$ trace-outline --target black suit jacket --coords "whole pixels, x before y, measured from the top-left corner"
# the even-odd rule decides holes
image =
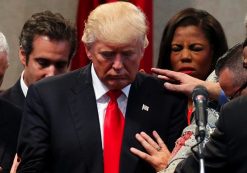
[[[223,106],[220,113],[220,117],[217,123],[217,128],[211,136],[210,141],[206,144],[204,152],[205,160],[206,173],[215,173],[213,172],[224,173],[247,173],[247,148],[246,150],[247,143],[247,97],[243,96],[235,99]],[[199,165],[196,158],[192,155],[186,159],[177,167],[176,172],[179,173],[188,173],[199,172]]]
[[[22,109],[23,109],[24,104],[25,100],[25,97],[21,88],[20,82],[20,78],[13,86],[6,90],[0,93],[0,97],[1,97],[6,100],[12,103],[18,107]]]
[[[4,100],[0,99],[0,166],[3,170],[4,173],[9,173],[11,166],[13,162],[16,151],[17,141],[20,123],[22,111],[18,108],[10,103]]]
[[[46,79],[35,84],[29,88],[24,111],[24,117],[19,137],[18,152],[22,159],[18,172],[26,172],[30,171],[45,172],[44,169],[48,172],[59,173],[63,172],[78,173],[103,173],[103,158],[102,143],[96,101],[92,81],[90,69],[91,65],[84,68],[64,75]],[[155,172],[148,164],[135,156],[129,151],[130,147],[134,147],[141,148],[134,136],[137,132],[144,131],[149,134],[156,129],[171,150],[177,138],[186,124],[186,97],[166,91],[163,87],[163,82],[149,76],[138,74],[130,89],[125,118],[125,125],[121,155],[120,167],[121,173],[146,173]],[[150,106],[148,111],[142,110],[143,105]]]

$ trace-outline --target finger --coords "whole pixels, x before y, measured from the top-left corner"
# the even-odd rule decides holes
[[[165,76],[174,80],[176,80],[180,79],[180,76],[184,74],[180,72],[177,72],[170,70],[155,68],[150,69],[152,70],[152,72],[156,73],[156,74]]]
[[[16,173],[17,171],[17,169],[20,163],[20,158],[16,155],[18,154],[16,154],[13,162],[11,168],[10,173]]]
[[[149,144],[156,150],[159,150],[160,146],[156,143],[158,142],[156,142],[148,135],[144,132],[141,132],[140,134],[147,142]]]
[[[157,141],[159,146],[163,149],[165,149],[169,151],[166,145],[162,139],[156,131],[153,131],[153,135],[156,140]]]
[[[164,85],[165,88],[171,91],[179,92],[183,91],[183,90],[181,86],[181,85],[169,83],[170,82],[165,82]]]
[[[145,149],[149,154],[153,154],[156,150],[142,135],[137,133],[135,136],[136,138]],[[157,144],[156,146],[158,147]]]
[[[168,81],[173,83],[174,81],[174,80],[166,76],[162,75],[157,75],[157,79],[158,78],[162,80]]]
[[[162,74],[164,71],[164,69],[156,68],[151,68],[151,71],[158,74]]]
[[[132,153],[141,158],[145,160],[145,161],[149,160],[149,156],[150,157],[147,153],[143,152],[142,151],[137,149],[133,147],[131,147],[130,150]]]

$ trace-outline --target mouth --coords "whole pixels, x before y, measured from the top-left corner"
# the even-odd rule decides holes
[[[190,75],[192,75],[193,72],[194,74],[195,70],[194,68],[182,68],[177,71]]]
[[[110,79],[113,80],[122,80],[127,79],[123,76],[111,76]]]

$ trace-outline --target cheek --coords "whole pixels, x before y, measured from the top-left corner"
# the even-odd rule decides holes
[[[141,58],[138,58],[138,59],[130,61],[125,62],[125,67],[131,70],[128,71],[138,71],[140,66],[141,60]]]
[[[102,79],[106,77],[107,77],[108,74],[110,74],[112,66],[110,63],[97,63],[99,62],[93,64],[94,66],[94,68],[99,78]]]
[[[178,55],[177,55],[173,53],[171,53],[170,60],[172,70],[177,71],[177,67],[179,60]]]
[[[194,61],[195,65],[196,63],[198,67],[200,70],[201,68],[204,69],[211,69],[212,62],[213,56],[212,58],[212,53],[211,53],[208,51],[204,52],[199,53],[201,54],[195,54],[195,56],[193,57],[195,57],[193,61]]]

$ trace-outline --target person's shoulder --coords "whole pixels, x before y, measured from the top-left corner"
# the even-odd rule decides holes
[[[2,91],[0,94],[0,97],[6,98],[10,97],[10,95],[14,92],[21,91],[20,80],[19,78],[14,85],[7,89]]]
[[[139,85],[154,86],[161,88],[163,88],[164,81],[163,81],[152,75],[145,73],[139,72],[137,75],[135,80]]]
[[[6,115],[4,114],[8,115],[8,117],[7,115],[8,119],[12,119],[15,120],[15,118],[20,119],[22,114],[22,110],[18,107],[12,103],[2,98],[0,98],[0,112],[1,112],[0,114],[3,115],[3,114]]]
[[[222,108],[223,109],[234,109],[236,110],[240,108],[244,108],[247,109],[247,96],[241,96],[237,98],[235,98],[229,102],[223,105]]]
[[[136,78],[135,82],[141,87],[139,88],[144,88],[145,90],[149,90],[150,92],[155,93],[162,95],[165,95],[165,97],[175,97],[179,99],[182,99],[187,98],[184,94],[167,90],[164,86],[165,81],[160,79],[155,76],[149,74],[143,73],[138,73],[136,77]]]
[[[234,99],[227,103],[222,106],[220,113],[220,119],[225,119],[225,121],[223,122],[227,123],[228,126],[234,125],[234,124],[239,122],[239,120],[244,122],[247,121],[246,113],[247,111],[247,96],[241,96],[239,97]]]
[[[62,74],[50,77],[48,77],[36,82],[34,85],[35,86],[40,88],[50,86],[48,87],[53,87],[53,86],[57,88],[57,86],[62,87],[68,87],[76,82],[81,79],[83,74],[85,70],[85,68],[81,68],[79,69]]]

